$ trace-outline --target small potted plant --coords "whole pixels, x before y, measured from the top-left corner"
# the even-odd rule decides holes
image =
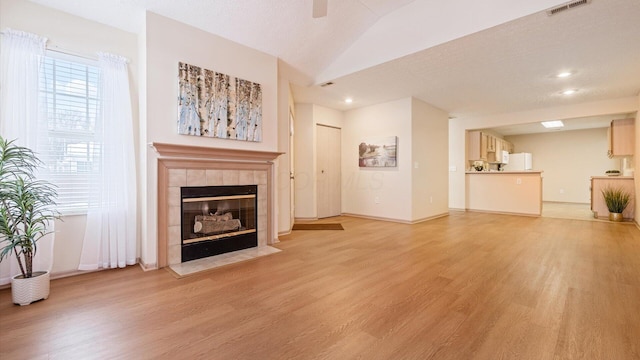
[[[631,199],[630,194],[621,188],[615,188],[608,186],[602,190],[602,192],[605,202],[610,213],[609,216],[609,220],[614,221],[622,221],[623,219],[622,213],[628,205]]]
[[[45,271],[33,271],[33,259],[37,252],[37,242],[48,233],[48,224],[59,216],[55,208],[56,188],[48,182],[35,178],[35,171],[41,163],[33,151],[28,148],[16,145],[15,141],[9,141],[0,136],[0,261],[11,258],[12,253],[16,257],[21,273],[13,277],[11,282],[13,303],[23,305],[27,305],[35,301],[48,298],[49,292],[49,273]]]

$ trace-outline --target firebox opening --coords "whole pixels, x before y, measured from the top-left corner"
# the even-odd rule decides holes
[[[181,223],[182,237],[182,262],[257,246],[257,185],[246,185],[242,186],[181,187],[181,197],[182,219]]]

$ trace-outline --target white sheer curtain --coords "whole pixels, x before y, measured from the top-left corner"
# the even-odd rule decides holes
[[[39,93],[39,77],[47,39],[34,34],[9,29],[5,29],[3,34],[0,61],[0,132],[5,139],[11,140],[15,139],[18,145],[28,147],[38,153],[43,148],[47,129],[46,118],[46,106],[40,106],[43,100]],[[53,252],[54,234],[52,233],[38,241],[36,255],[33,262],[33,271],[51,271],[53,259]],[[14,255],[0,263],[0,285],[9,283],[12,276],[21,273]],[[41,172],[38,176],[46,178],[46,172]],[[54,223],[50,222],[49,230],[53,231]]]
[[[94,203],[90,204],[87,216],[87,222],[80,262],[79,270],[92,270],[100,268],[124,267],[136,263],[136,192],[135,161],[133,141],[133,127],[128,75],[126,58],[112,54],[98,53],[101,72],[101,89],[102,104],[96,127],[96,135],[101,139],[100,176],[95,177],[93,188],[99,193]]]

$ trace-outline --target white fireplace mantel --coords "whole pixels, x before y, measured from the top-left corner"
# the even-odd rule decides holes
[[[159,155],[169,157],[177,157],[204,158],[214,160],[241,161],[273,161],[283,152],[272,152],[234,149],[214,148],[195,146],[170,144],[154,142],[149,145],[154,148]]]

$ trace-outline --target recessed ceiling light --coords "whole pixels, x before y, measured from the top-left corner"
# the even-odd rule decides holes
[[[346,98],[345,101],[345,103],[349,104],[353,102],[353,99],[351,98]]]
[[[571,95],[577,92],[579,90],[575,89],[567,89],[569,90],[562,91],[561,94],[564,95]]]
[[[566,72],[561,72],[556,75],[556,77],[561,78],[565,78],[570,76],[574,74],[573,73],[568,71],[564,71]]]
[[[560,128],[565,126],[561,120],[555,120],[553,121],[545,121],[540,123],[546,128]]]

